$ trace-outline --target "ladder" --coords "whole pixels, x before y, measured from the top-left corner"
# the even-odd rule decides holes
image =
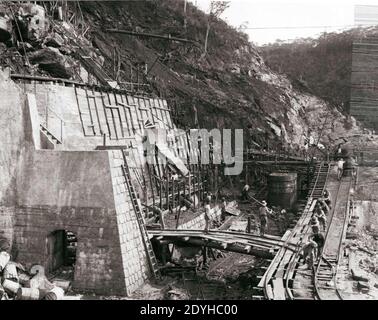
[[[132,202],[133,207],[136,215],[137,220],[142,236],[143,243],[147,254],[147,258],[149,263],[150,268],[155,279],[160,279],[160,274],[156,257],[153,250],[151,241],[150,241],[148,233],[146,228],[145,223],[142,212],[141,207],[138,200],[137,194],[132,184],[132,182],[129,168],[126,161],[126,157],[124,155],[124,165],[121,165],[123,172]]]

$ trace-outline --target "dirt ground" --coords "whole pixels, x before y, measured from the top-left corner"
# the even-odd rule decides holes
[[[201,270],[196,275],[189,270],[165,277],[159,285],[147,283],[133,294],[129,299],[167,299],[167,293],[173,290],[177,293],[175,298],[192,299],[190,300],[205,299],[211,299],[215,300],[226,299],[252,299],[253,292],[253,288],[261,280],[257,277],[263,275],[264,271],[261,267],[267,265],[266,260],[243,254],[228,252],[222,252],[214,250],[215,259],[210,257],[208,267]],[[239,216],[228,217],[222,228],[224,230],[246,231],[248,217],[252,217],[252,233],[258,234],[258,204],[242,203],[238,200],[238,207],[241,211]],[[270,219],[268,225],[267,234],[276,235],[281,235],[280,229],[275,220]]]
[[[104,296],[80,294],[73,292],[69,292],[65,297],[66,300],[141,300],[182,299],[198,300],[207,299],[217,300],[224,299],[251,299],[254,293],[253,289],[258,283],[265,271],[264,267],[268,266],[269,262],[263,259],[248,255],[229,252],[222,252],[214,250],[214,256],[209,254],[208,265],[195,273],[193,264],[193,268],[187,267],[180,271],[180,267],[164,276],[160,282],[152,282],[148,281],[130,297]],[[246,231],[248,221],[248,217],[251,217],[251,233],[259,234],[258,203],[241,202],[236,198],[240,212],[239,216],[228,216],[221,228],[223,230]],[[272,235],[282,235],[282,228],[280,229],[278,222],[271,217],[269,220],[266,233]],[[185,211],[180,218],[180,223],[183,223],[198,216],[204,209],[199,207],[198,209]],[[166,220],[167,227],[175,228],[177,221],[173,215],[169,215]],[[266,190],[259,193],[258,197],[262,199],[266,196]]]
[[[348,227],[347,238],[345,241],[345,247],[344,254],[341,265],[339,269],[340,273],[337,283],[344,299],[365,300],[378,300],[378,261],[377,257],[378,245],[378,221],[377,217],[378,211],[378,193],[376,188],[378,185],[378,167],[359,167],[358,181],[354,195],[354,207],[351,216],[357,218],[352,218]]]

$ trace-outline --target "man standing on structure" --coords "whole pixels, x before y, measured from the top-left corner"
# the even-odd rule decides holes
[[[263,236],[265,235],[265,231],[267,227],[268,221],[268,215],[270,212],[269,208],[267,207],[267,203],[264,199],[261,203],[262,204],[260,208],[259,209],[260,228],[260,235]]]
[[[324,232],[326,229],[327,223],[327,219],[325,213],[320,206],[320,204],[317,204],[315,211],[314,217],[316,217],[321,225],[322,225]]]
[[[315,233],[311,238],[317,245],[317,250],[316,259],[319,260],[321,259],[322,252],[323,246],[324,248],[325,239],[324,235],[321,233]]]
[[[210,193],[206,195],[205,200],[205,211],[204,215],[205,221],[205,232],[208,233],[209,229],[210,220],[210,216],[211,206],[210,207],[211,201],[211,195]]]
[[[248,200],[248,194],[250,187],[247,183],[243,188],[242,191],[241,196],[241,200],[244,201]]]
[[[155,223],[159,222],[161,226],[162,231],[163,230],[165,229],[164,214],[162,210],[158,207],[154,207],[156,206],[152,207],[151,206],[155,219]]]
[[[343,158],[340,158],[337,162],[337,174],[338,180],[340,180],[343,174],[343,169],[345,161],[344,162]]]
[[[224,196],[223,198],[222,196],[221,202],[222,200],[221,205],[221,222],[224,222],[226,218],[226,209],[227,203]]]
[[[352,173],[352,177],[355,178],[356,178],[357,171],[357,167],[358,165],[357,161],[355,157],[351,157],[351,161]]]
[[[279,213],[278,217],[278,221],[280,233],[284,233],[285,232],[287,228],[286,223],[287,215],[287,211],[284,209],[282,209]]]

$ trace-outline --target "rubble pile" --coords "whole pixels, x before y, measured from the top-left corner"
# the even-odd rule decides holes
[[[51,283],[45,276],[43,267],[39,265],[33,265],[28,272],[22,264],[10,260],[11,256],[5,251],[0,251],[0,274],[1,278],[0,291],[0,300],[62,300],[65,292],[68,288],[66,282],[57,282]]]
[[[64,22],[58,27],[55,21],[50,19],[42,6],[30,3],[24,4],[16,4],[0,7],[0,66],[6,66],[16,73],[39,75],[79,81],[84,81],[82,73],[86,73],[80,63],[76,58],[75,52],[87,46],[93,49],[93,54],[98,61],[103,57],[96,57],[95,50],[85,38],[77,35],[70,23]],[[75,43],[73,43],[71,38],[75,38]]]

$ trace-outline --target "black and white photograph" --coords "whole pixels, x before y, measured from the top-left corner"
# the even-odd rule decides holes
[[[0,0],[0,300],[75,300],[116,301],[131,319],[175,319],[183,316],[239,318],[243,303],[248,299],[248,310],[268,300],[378,300],[378,1],[368,0],[229,0],[22,1]]]

